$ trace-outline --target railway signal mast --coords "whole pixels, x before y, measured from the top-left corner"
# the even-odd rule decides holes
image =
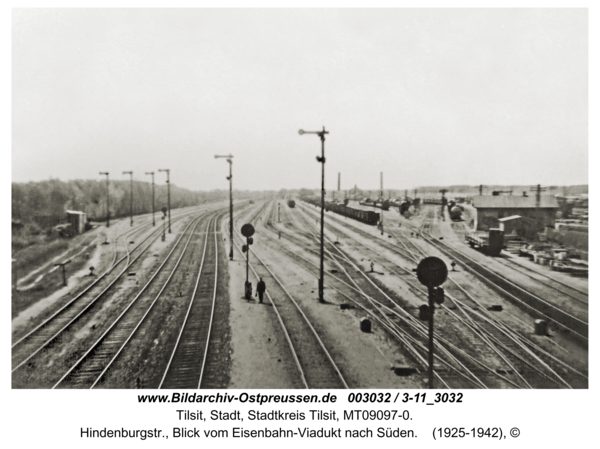
[[[252,285],[249,281],[249,265],[250,247],[253,243],[253,236],[255,232],[254,227],[250,224],[244,224],[241,229],[241,232],[244,237],[246,237],[246,245],[243,244],[242,251],[246,253],[246,270],[245,293],[245,298],[249,301],[252,297]]]
[[[230,238],[230,260],[233,260],[233,211],[232,188],[232,158],[235,156],[231,155],[214,155],[215,159],[220,158],[226,158],[229,165],[229,176],[225,179],[229,180],[230,186],[230,220],[229,224]]]
[[[133,171],[124,171],[123,174],[129,174],[130,176],[130,226],[133,226],[133,179],[132,174],[133,176]]]
[[[427,257],[420,261],[416,270],[418,279],[420,283],[428,288],[428,306],[421,306],[427,308],[427,314],[429,327],[428,337],[429,335],[428,344],[428,389],[434,389],[434,373],[433,369],[434,359],[434,322],[433,317],[436,303],[441,305],[444,301],[445,294],[444,289],[440,287],[447,279],[448,271],[447,267],[441,258],[433,257]]]
[[[438,191],[442,194],[441,203],[441,210],[442,220],[445,221],[445,207],[447,203],[447,199],[445,197],[445,193],[449,190],[447,189],[442,189]]]
[[[381,218],[380,222],[381,228],[381,234],[383,237],[384,233],[384,209],[383,204],[384,200],[383,183],[383,174],[384,173],[380,172],[380,184],[381,196],[380,194],[381,200]]]
[[[160,169],[157,171],[162,172],[166,172],[167,176],[167,180],[168,194],[168,200],[167,204],[168,212],[168,232],[171,233],[171,224],[170,203],[170,169]]]
[[[151,175],[152,177],[152,218],[153,226],[155,226],[155,189],[154,176],[154,172],[147,172],[144,174]]]
[[[109,227],[110,223],[109,195],[109,172],[101,172],[98,174],[102,175],[106,175],[107,187],[107,205],[106,210],[107,218],[107,228]]]
[[[325,162],[324,149],[325,135],[330,133],[323,127],[323,131],[305,131],[301,129],[299,131],[299,135],[308,134],[317,134],[320,138],[322,143],[321,148],[322,152],[321,157],[317,156],[316,160],[322,164],[321,194],[321,219],[320,228],[321,232],[320,241],[320,275],[318,288],[319,296],[319,300],[322,304],[324,301],[324,227],[324,204],[325,192],[324,183],[325,171],[324,173]]]

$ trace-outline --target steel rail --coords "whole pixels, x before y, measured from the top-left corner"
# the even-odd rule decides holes
[[[193,235],[193,231],[200,221],[205,216],[200,216],[192,221],[186,226],[168,254],[152,276],[129,304],[113,322],[109,327],[75,363],[51,389],[57,388],[66,378],[72,374],[104,340],[106,336],[110,333],[142,295],[148,287],[158,275],[166,263],[170,260],[171,256],[177,248],[180,242],[184,236],[186,231],[194,224],[194,226],[177,262],[168,278],[165,282],[148,309],[136,327],[133,332],[139,327],[139,325],[147,315],[149,311],[163,292],[176,270],[182,258]],[[112,362],[121,351],[133,334],[132,332],[125,342],[109,362],[110,365]],[[107,368],[105,368],[90,388],[94,386],[100,377],[102,377]]]
[[[406,313],[402,307],[401,307],[391,298],[364,273],[364,271],[357,266],[343,252],[329,241],[330,245],[344,257],[349,264],[360,274],[385,297],[393,304],[394,304],[402,311]],[[470,375],[482,386],[486,389],[488,387],[479,379],[467,368],[457,359],[450,354],[446,352],[446,350],[440,343],[440,349],[445,352],[447,356],[464,369]],[[424,326],[420,326],[419,332],[424,332]],[[438,338],[442,338],[439,335]]]
[[[398,267],[404,270],[408,273],[414,276],[414,273],[409,272],[409,270],[407,270],[403,267],[400,266]],[[394,262],[389,260],[390,259],[385,258],[390,262],[391,262],[395,264]],[[493,347],[492,349],[494,350]],[[336,247],[336,249],[337,249],[337,248]],[[385,256],[384,255],[384,257],[385,257]],[[396,263],[396,265],[397,265],[397,264]],[[412,284],[411,283],[411,285],[412,285]],[[413,288],[414,288],[414,287],[413,286]],[[418,290],[418,289],[417,288],[417,290]],[[422,294],[422,291],[421,292]]]
[[[93,283],[88,286],[49,317],[13,344],[11,348],[14,348],[20,344],[34,333],[54,319],[67,308],[78,300],[109,274],[126,259],[128,259],[126,265],[109,286],[98,295],[104,294],[106,290],[116,282],[135,261],[129,263],[129,255],[142,246],[147,240],[151,238],[154,233],[158,233],[154,240],[156,240],[160,234],[159,230],[154,230],[124,256],[117,261],[114,261],[117,255],[116,248],[116,239],[115,242],[115,255],[113,259],[113,262],[105,272],[96,279]],[[116,238],[121,238],[128,233],[123,233]],[[188,215],[178,217],[178,219],[186,218]],[[142,253],[146,251],[149,248],[147,246]],[[98,296],[94,301],[100,297]]]
[[[295,299],[288,291],[280,280],[275,275],[271,269],[263,262],[262,258],[259,257],[255,251],[250,248],[249,251],[252,251],[256,258],[277,282],[281,288],[290,299],[303,318],[304,321],[311,331],[333,369],[344,388],[349,388],[343,376],[329,352],[308,318]],[[242,238],[241,234],[237,232],[238,236]],[[274,309],[278,306],[274,304]]]
[[[346,287],[357,292],[358,294],[366,299],[376,303],[375,307],[383,307],[391,313],[397,315],[397,312],[390,308],[380,303],[371,297],[357,290],[352,286],[335,276],[330,275],[330,277],[341,283]],[[476,382],[450,365],[436,354],[435,357],[442,363],[446,365],[458,375],[465,378],[469,382],[473,383],[480,388],[482,384]],[[410,345],[398,332],[406,332],[405,330],[399,327],[394,323],[395,332],[391,332],[393,336],[399,339],[402,344],[409,348],[409,352],[411,347]],[[518,386],[502,376],[487,367],[477,360],[473,359],[472,361],[488,371],[492,374],[500,378],[507,383],[511,384],[516,387]],[[373,311],[365,308],[347,295],[329,284],[326,284],[364,309],[375,319],[380,322],[379,318],[373,315]],[[284,254],[293,260],[297,258],[303,260],[308,264],[317,267],[315,264],[299,255],[295,253],[291,255],[284,252]],[[421,343],[409,334],[406,334],[406,337],[411,339],[417,344],[422,346],[423,351],[428,351]],[[424,363],[424,359],[417,353],[412,355]],[[439,380],[445,385],[448,385],[439,377],[438,373],[434,373]],[[277,244],[278,242],[281,247],[283,245],[274,238],[270,238]],[[316,276],[305,267],[300,265],[303,268],[310,274]],[[398,316],[401,320],[406,321],[403,317]],[[384,321],[381,325],[388,326]],[[461,349],[454,348],[458,351]],[[466,353],[465,356],[469,357]],[[408,322],[410,326],[412,324]],[[446,349],[442,347],[441,349]]]
[[[194,303],[204,268],[209,238],[209,233],[208,231],[212,222],[212,217],[207,226],[206,237],[204,243],[203,251],[193,292],[183,321],[170,357],[164,372],[158,388],[161,389],[168,375],[185,330],[188,323],[188,319]],[[216,299],[216,289],[218,277],[217,265],[218,257],[218,251],[215,231],[214,235],[215,245],[215,274],[214,289],[213,293],[211,314],[209,324],[208,335],[209,337],[212,323],[214,307],[214,303]],[[198,387],[201,381],[204,368],[204,363],[206,359],[206,353],[208,348],[209,338],[207,338],[205,348],[203,352],[204,356],[200,369]],[[214,221],[216,229],[216,216]]]

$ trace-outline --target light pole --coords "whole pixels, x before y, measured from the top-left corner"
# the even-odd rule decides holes
[[[107,214],[107,228],[108,228],[110,224],[109,217],[110,213],[109,210],[109,172],[101,172],[98,174],[102,175],[106,175],[107,187],[107,208],[106,206]]]
[[[162,172],[166,172],[167,176],[168,195],[168,206],[167,204],[168,210],[168,232],[171,233],[171,224],[170,203],[170,169],[160,169],[157,171]]]
[[[147,172],[144,174],[151,175],[152,177],[152,208],[153,222],[153,226],[155,226],[155,189],[154,176],[154,172]]]
[[[322,164],[321,194],[321,222],[320,226],[321,230],[320,247],[320,274],[318,290],[319,290],[319,301],[324,303],[324,295],[323,291],[324,287],[324,199],[325,195],[324,180],[325,171],[324,173],[325,161],[324,150],[325,134],[330,134],[327,132],[324,126],[322,131],[305,131],[301,129],[299,131],[300,135],[307,134],[317,134],[320,138],[322,143],[321,148],[322,152],[321,157],[317,156],[316,160]]]
[[[230,260],[233,260],[233,211],[232,188],[232,158],[235,156],[231,155],[215,155],[214,158],[226,158],[229,165],[229,177],[225,178],[228,179],[230,183],[230,221],[229,225],[230,235]]]
[[[133,176],[133,171],[124,171],[123,174],[129,174],[130,176],[130,226],[133,226],[133,181],[132,174]]]

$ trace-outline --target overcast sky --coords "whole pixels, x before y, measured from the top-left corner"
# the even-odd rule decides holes
[[[320,186],[320,168],[315,158],[321,151],[317,135],[299,135],[297,130],[330,130],[325,144],[327,188],[337,188],[337,172],[342,174],[342,187],[379,188],[379,173],[384,172],[384,187],[401,189],[429,185],[468,184],[584,184],[588,182],[588,17],[586,9],[338,9],[230,10],[208,9],[15,9],[12,16],[12,181],[19,182],[48,179],[101,179],[98,171],[109,171],[112,179],[129,179],[122,171],[134,170],[134,179],[150,181],[144,172],[169,167],[173,184],[196,190],[227,189],[227,162],[213,159],[215,154],[234,154],[234,188],[256,190]]]

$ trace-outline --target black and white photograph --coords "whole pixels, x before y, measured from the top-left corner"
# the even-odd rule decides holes
[[[269,447],[330,444],[428,447],[445,439],[469,448],[504,441],[514,447],[589,445],[594,429],[594,332],[588,324],[593,313],[594,277],[589,274],[590,170],[595,159],[597,108],[594,95],[596,9],[588,2],[462,3],[411,2],[262,4],[172,2],[70,4],[14,4],[5,9],[6,143],[6,172],[11,184],[11,263],[6,266],[6,308],[10,310],[10,368],[5,365],[6,404],[11,416],[7,441],[27,446],[55,442],[63,447],[162,445],[218,447],[238,442]]]
[[[284,390],[342,394],[359,402],[372,391],[423,404],[427,393],[452,403],[477,390],[512,390],[572,391],[576,394],[590,392],[589,198],[590,10],[584,5],[552,7],[316,7],[303,7],[51,7],[14,6],[10,11],[11,287],[10,396],[55,390],[103,391],[109,397],[129,391],[150,396],[161,390],[189,401],[208,390],[230,393]],[[308,412],[297,406],[315,420],[343,419],[333,411]],[[98,436],[90,426],[76,438]],[[399,437],[383,427],[381,438]]]

